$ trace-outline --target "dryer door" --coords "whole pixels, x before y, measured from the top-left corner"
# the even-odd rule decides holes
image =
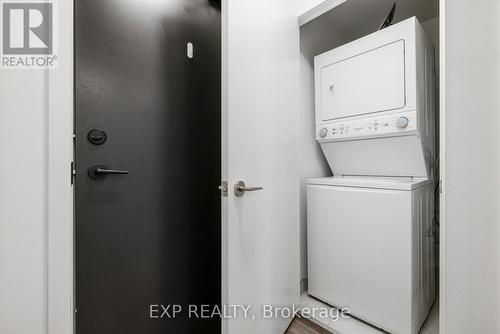
[[[402,39],[390,44],[362,53],[340,61],[334,62],[320,69],[321,119],[325,121],[346,117],[404,108],[406,104],[405,79],[405,43]]]

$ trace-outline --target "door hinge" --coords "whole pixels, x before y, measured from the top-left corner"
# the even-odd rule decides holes
[[[441,178],[439,181],[439,186],[438,184],[439,190],[439,194],[442,194],[443,192],[443,181]]]
[[[75,184],[74,183],[74,181],[76,174],[76,170],[74,161],[73,163],[72,161],[70,166],[71,168],[71,185]]]
[[[223,197],[227,197],[228,195],[228,182],[226,181],[222,181],[220,186],[218,187],[221,192],[221,193]]]

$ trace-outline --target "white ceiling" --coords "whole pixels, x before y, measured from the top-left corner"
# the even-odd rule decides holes
[[[378,30],[380,26],[389,12],[395,0],[347,0],[346,2],[324,14],[323,18],[328,20],[333,25],[342,32],[351,38],[355,38],[363,36]],[[420,22],[423,22],[438,16],[438,0],[397,0],[394,23],[398,22],[416,15]]]

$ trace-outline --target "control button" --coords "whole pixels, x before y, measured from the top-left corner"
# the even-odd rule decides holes
[[[397,121],[397,127],[401,129],[403,129],[407,127],[409,122],[409,119],[406,117],[401,116]]]
[[[326,136],[328,133],[328,129],[326,128],[322,128],[319,133],[320,137],[326,137]]]

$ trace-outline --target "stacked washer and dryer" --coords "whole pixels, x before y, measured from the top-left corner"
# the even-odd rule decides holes
[[[335,307],[347,307],[353,315],[390,333],[417,334],[428,314],[436,296],[433,235],[434,195],[435,181],[433,177],[436,159],[435,144],[435,89],[434,48],[416,17],[404,21],[315,57],[316,117],[316,136],[334,176],[308,180],[307,191],[308,245],[308,270],[309,294]]]

